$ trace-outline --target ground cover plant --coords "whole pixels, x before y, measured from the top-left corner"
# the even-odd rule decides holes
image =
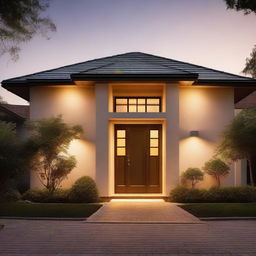
[[[88,217],[100,208],[102,204],[83,204],[61,203],[36,203],[14,202],[8,203],[0,203],[0,216],[19,217],[59,217],[57,218],[66,217],[73,217],[71,218],[80,217]]]
[[[194,215],[198,217],[256,217],[256,203],[192,203],[188,204],[183,204],[179,205],[180,207]]]

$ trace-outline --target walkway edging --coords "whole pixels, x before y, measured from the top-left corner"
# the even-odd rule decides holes
[[[53,220],[69,221],[84,221],[88,219],[86,217],[82,218],[71,218],[65,217],[67,218],[50,217],[20,217],[4,216],[0,216],[0,219],[6,219],[23,220],[51,220],[55,221]]]
[[[219,221],[217,220],[221,221],[225,220],[227,221],[231,220],[229,221],[238,220],[256,220],[256,217],[201,217],[198,219],[205,221]]]

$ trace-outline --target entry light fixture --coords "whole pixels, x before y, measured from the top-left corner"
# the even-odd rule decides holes
[[[191,131],[190,132],[190,136],[193,137],[198,137],[199,135],[199,131],[195,130]]]

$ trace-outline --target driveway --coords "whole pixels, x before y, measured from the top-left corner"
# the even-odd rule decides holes
[[[88,218],[87,222],[121,222],[130,223],[134,222],[153,223],[197,223],[201,220],[182,209],[173,203],[165,202],[162,200],[134,200],[124,200],[126,201],[118,200],[113,200],[109,203],[105,203],[98,211]]]
[[[90,223],[83,221],[61,221],[5,220],[1,219],[0,222],[6,225],[4,229],[0,230],[0,254],[5,255],[56,255],[93,255],[91,254],[105,255],[118,254],[116,255],[144,254],[162,254],[186,256],[189,255],[209,255],[214,256],[219,255],[223,256],[238,255],[256,255],[256,245],[255,241],[256,233],[256,221],[214,221],[201,224],[161,224],[157,223],[153,224],[137,223],[128,224],[114,223],[109,224],[95,223]]]

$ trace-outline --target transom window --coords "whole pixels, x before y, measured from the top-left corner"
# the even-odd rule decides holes
[[[115,97],[114,101],[115,111],[116,112],[161,112],[161,98],[159,97]]]

